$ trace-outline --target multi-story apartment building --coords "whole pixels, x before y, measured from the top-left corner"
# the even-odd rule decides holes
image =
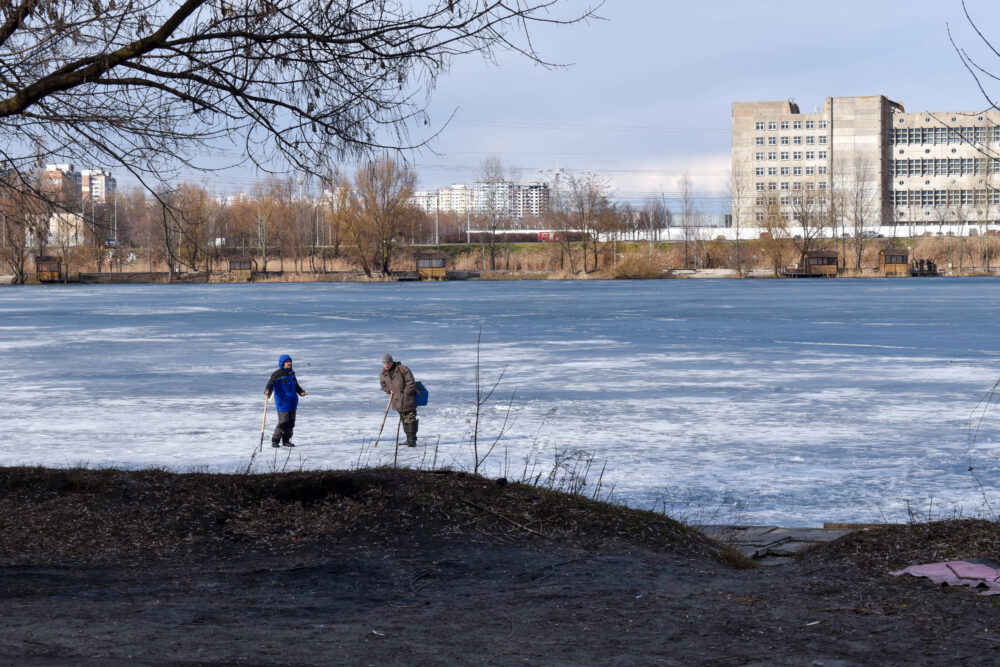
[[[65,205],[71,205],[79,201],[80,191],[80,173],[75,170],[72,164],[52,164],[46,165],[42,173],[42,190],[45,195],[58,203]]]
[[[984,222],[1000,219],[1000,112],[936,112],[906,113],[903,106],[882,96],[827,98],[822,111],[802,114],[794,102],[735,102],[732,107],[733,212],[750,226],[776,210],[787,219],[794,219],[808,212],[851,215],[850,205],[864,200],[874,225]]]
[[[437,210],[442,213],[454,213],[464,215],[471,210],[472,202],[472,189],[463,184],[454,184],[447,188],[438,188],[436,192],[437,194]]]
[[[549,205],[549,187],[548,183],[534,182],[523,185],[505,181],[496,183],[484,182],[475,182],[471,188],[462,184],[456,184],[446,188],[439,188],[434,191],[415,191],[409,200],[410,204],[431,215],[435,212],[478,215],[483,215],[493,211],[499,211],[513,218],[521,219],[540,216],[547,212]]]
[[[515,201],[514,208],[517,218],[540,217],[549,210],[549,184],[540,182],[533,182],[523,185],[519,185],[515,193]]]
[[[109,194],[113,194],[116,190],[116,181],[110,173],[100,169],[80,171],[80,182],[82,197],[84,201],[96,203],[106,203]]]

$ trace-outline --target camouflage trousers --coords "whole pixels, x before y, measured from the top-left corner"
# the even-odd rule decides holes
[[[411,424],[417,420],[417,414],[416,410],[412,410],[399,413],[401,424]]]

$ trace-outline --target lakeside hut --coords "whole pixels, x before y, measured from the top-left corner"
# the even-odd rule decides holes
[[[880,276],[891,277],[909,277],[911,274],[908,251],[901,248],[884,248],[879,253],[879,263],[878,272]]]
[[[251,277],[253,266],[253,260],[248,257],[229,259],[229,272],[231,279],[249,281]]]
[[[786,277],[836,277],[838,272],[839,254],[836,250],[813,250],[802,253],[799,264],[793,269],[783,269],[781,274]]]
[[[430,279],[433,280],[442,280],[446,279],[446,264],[448,256],[446,253],[435,251],[417,251],[415,260],[418,280]]]
[[[36,271],[36,277],[39,282],[60,282],[63,278],[62,260],[56,256],[38,256],[35,263]]]

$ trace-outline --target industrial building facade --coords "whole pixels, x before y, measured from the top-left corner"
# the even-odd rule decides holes
[[[810,212],[817,215],[832,211],[839,216],[851,215],[861,200],[873,225],[984,224],[1000,219],[1000,112],[938,112],[906,113],[902,105],[883,96],[827,98],[822,111],[803,114],[794,102],[735,102],[732,107],[732,165],[733,213],[739,215],[742,224],[753,226],[776,212],[790,221]]]

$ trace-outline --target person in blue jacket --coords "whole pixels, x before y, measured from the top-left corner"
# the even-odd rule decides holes
[[[296,446],[291,442],[294,426],[299,396],[308,396],[298,383],[292,365],[292,359],[288,354],[280,356],[279,367],[270,377],[265,390],[266,397],[270,398],[273,392],[279,420],[271,439],[271,447],[280,447],[283,441],[284,446],[289,447]]]

